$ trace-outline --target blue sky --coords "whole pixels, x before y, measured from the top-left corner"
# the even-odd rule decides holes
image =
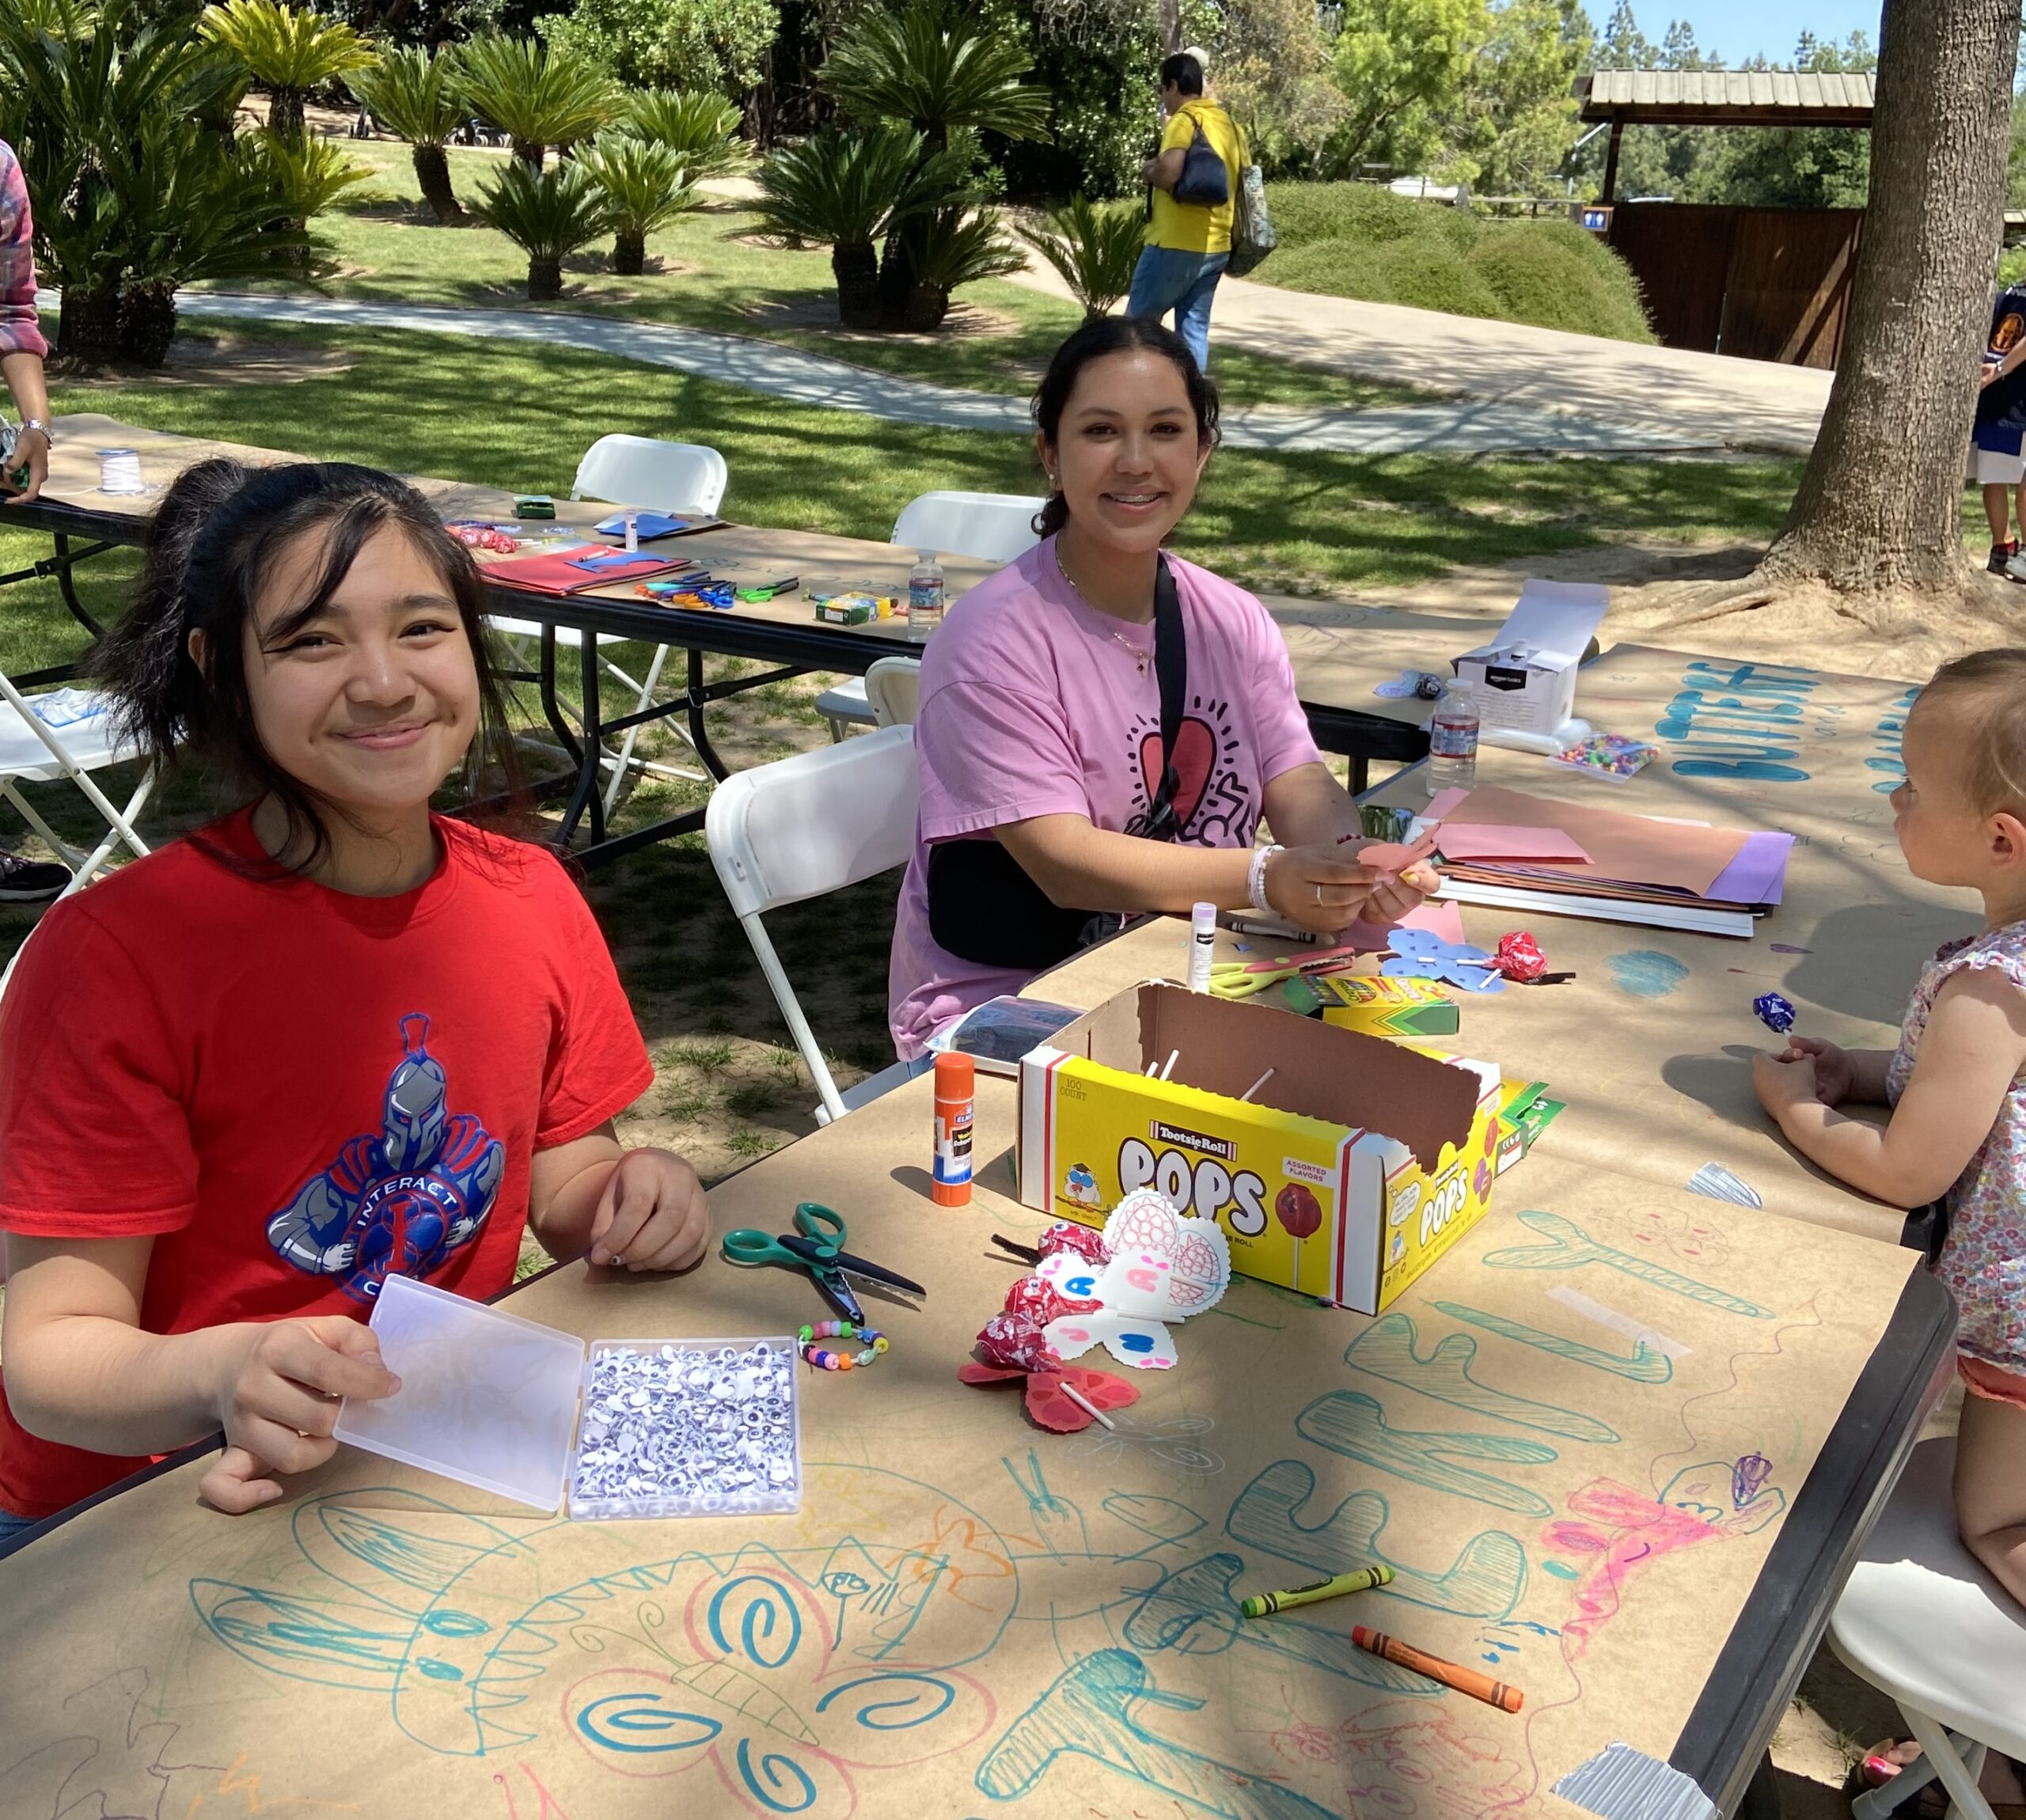
[[[1761,51],[1775,63],[1787,63],[1800,31],[1812,30],[1818,38],[1843,40],[1853,30],[1862,30],[1876,46],[1880,9],[1880,0],[1633,0],[1633,10],[1643,32],[1657,44],[1671,18],[1683,18],[1693,27],[1701,47],[1719,52],[1728,64],[1736,65]],[[1588,11],[1599,29],[1610,15],[1614,0],[1589,0]]]

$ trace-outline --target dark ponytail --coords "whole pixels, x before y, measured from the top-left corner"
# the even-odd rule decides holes
[[[405,483],[376,469],[343,463],[296,463],[256,468],[217,457],[187,468],[170,487],[151,528],[137,601],[92,652],[86,667],[115,698],[114,720],[120,734],[146,759],[169,768],[190,759],[217,770],[246,800],[272,795],[288,816],[287,849],[299,871],[313,865],[329,847],[326,818],[338,809],[279,766],[264,746],[255,723],[245,671],[245,635],[261,590],[284,552],[306,536],[322,540],[322,566],[295,612],[318,611],[342,585],[366,540],[384,526],[400,529],[453,597],[475,658],[480,718],[466,770],[495,765],[510,795],[519,782],[501,690],[486,643],[481,581],[469,551],[450,536],[422,496]],[[205,663],[200,667],[188,650],[192,631],[205,633]]]
[[[1056,446],[1063,414],[1082,371],[1094,362],[1114,354],[1146,351],[1167,358],[1181,375],[1194,415],[1200,446],[1214,446],[1219,440],[1219,403],[1216,389],[1179,337],[1155,318],[1108,316],[1087,321],[1058,347],[1031,403],[1031,412],[1036,427],[1049,449]],[[1060,532],[1069,518],[1066,500],[1058,490],[1051,493],[1032,526],[1044,539]]]

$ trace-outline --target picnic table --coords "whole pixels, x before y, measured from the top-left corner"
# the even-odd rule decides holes
[[[255,1788],[271,1811],[326,1804],[454,1819],[584,1816],[1192,1812],[1248,1820],[1580,1813],[1553,1788],[1590,1764],[1667,1782],[1669,1765],[1730,1811],[1749,1782],[1852,1557],[1948,1372],[1952,1305],[1910,1251],[1712,1204],[1658,1184],[1538,1152],[1499,1181],[1488,1217],[1378,1321],[1237,1278],[1219,1306],[1178,1329],[1174,1371],[1130,1373],[1140,1400],[1076,1436],[1043,1433],[1022,1416],[1019,1386],[966,1386],[955,1369],[1019,1273],[990,1235],[1032,1240],[1042,1222],[1012,1199],[1013,1084],[979,1080],[977,1191],[969,1208],[935,1208],[926,1191],[932,1083],[921,1077],[714,1188],[715,1225],[783,1229],[796,1202],[818,1198],[846,1216],[853,1249],[926,1284],[920,1311],[867,1300],[893,1350],[870,1370],[803,1374],[802,1507],[793,1515],[639,1522],[567,1522],[351,1449],[252,1515],[222,1516],[197,1502],[198,1448],[0,1552],[0,1714],[10,1812],[202,1813]],[[825,1312],[799,1273],[731,1268],[715,1255],[686,1279],[651,1280],[569,1265],[511,1293],[512,1312],[583,1337],[782,1336]],[[1356,1621],[1520,1688],[1516,1716],[1442,1689],[1352,1646]],[[1390,1587],[1248,1621],[1236,1599],[1379,1560],[1395,1568]]]
[[[488,582],[488,611],[542,626],[536,677],[545,717],[575,771],[556,842],[568,844],[582,824],[589,836],[575,856],[592,864],[703,825],[700,808],[609,836],[599,785],[601,750],[608,741],[647,722],[679,717],[710,775],[722,779],[727,767],[711,746],[704,712],[714,703],[811,670],[862,673],[882,656],[920,652],[903,625],[889,620],[852,628],[819,624],[802,591],[719,612],[675,609],[640,597],[625,582],[558,597]],[[101,631],[74,590],[75,567],[112,548],[141,544],[164,488],[185,466],[212,454],[264,463],[302,459],[289,453],[150,431],[101,415],[77,413],[56,419],[49,483],[36,502],[7,507],[0,523],[47,531],[55,541],[53,557],[1,582],[51,573],[71,612],[93,637]],[[649,547],[693,558],[706,567],[742,563],[788,570],[807,584],[827,580],[904,594],[915,554],[887,543],[719,521]],[[1369,685],[1394,673],[1375,646],[1375,671],[1343,698],[1303,702],[1319,745],[1350,759],[1353,788],[1364,789],[1372,759],[1409,762],[1426,752],[1425,712],[1369,696]],[[605,712],[596,640],[602,636],[680,647],[685,666],[682,683],[650,708],[614,715]],[[446,519],[511,520],[512,494],[498,489],[426,476],[410,478]],[[137,452],[146,493],[112,495],[101,491],[98,450],[112,446]],[[557,630],[579,633],[574,715],[558,697]],[[556,500],[556,525],[585,532],[614,510],[609,503]],[[954,600],[996,565],[949,555],[943,559],[949,597]],[[756,660],[776,666],[756,673],[706,681],[705,654]],[[1299,624],[1316,616],[1311,603],[1269,601]],[[33,684],[70,674],[62,667],[13,680]]]

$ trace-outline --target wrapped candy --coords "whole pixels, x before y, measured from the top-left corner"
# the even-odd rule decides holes
[[[1531,934],[1523,931],[1510,934],[1500,939],[1493,958],[1499,971],[1512,980],[1523,983],[1539,980],[1547,971],[1548,963]]]
[[[1038,1248],[1044,1257],[1064,1250],[1072,1251],[1091,1264],[1101,1266],[1109,1261],[1110,1253],[1099,1231],[1072,1222],[1060,1222],[1046,1229],[1038,1241]]]
[[[1754,998],[1752,1008],[1761,1021],[1775,1033],[1784,1034],[1790,1030],[1796,1019],[1796,1010],[1792,1003],[1778,993],[1769,992]]]
[[[1032,1372],[1059,1368],[1061,1362],[1043,1337],[1041,1325],[1027,1314],[1002,1312],[990,1318],[978,1336],[978,1351],[989,1364],[1014,1371]]]
[[[450,523],[445,527],[452,537],[468,548],[510,555],[517,552],[520,546],[513,535],[489,525],[469,521]]]
[[[1049,1322],[1066,1314],[1095,1312],[1101,1305],[1095,1300],[1078,1300],[1065,1296],[1052,1284],[1038,1276],[1030,1276],[1016,1283],[1008,1292],[1004,1313],[1030,1319],[1038,1326],[1045,1327]]]

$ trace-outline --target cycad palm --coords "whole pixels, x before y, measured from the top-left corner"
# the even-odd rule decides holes
[[[922,161],[923,135],[904,127],[886,126],[848,135],[831,129],[772,156],[760,168],[760,218],[769,231],[791,239],[830,245],[841,322],[848,328],[871,328],[880,325],[876,243],[920,191],[916,175]]]
[[[679,154],[670,147],[617,131],[601,135],[592,147],[573,161],[586,171],[604,194],[615,233],[613,270],[620,275],[638,275],[643,271],[645,237],[693,205],[696,191]]]
[[[305,101],[310,91],[335,78],[368,67],[378,59],[371,47],[352,29],[318,13],[280,4],[279,0],[223,0],[207,8],[198,22],[202,36],[230,52],[271,95],[270,127],[277,133],[298,137],[303,131]]]
[[[1144,228],[1140,207],[1129,202],[1093,203],[1079,193],[1068,205],[1048,212],[1041,227],[1020,229],[1021,237],[1041,254],[1066,283],[1090,320],[1102,317],[1128,292],[1143,244]]]
[[[408,46],[388,51],[377,68],[356,73],[347,80],[352,93],[379,121],[411,144],[413,165],[422,194],[440,222],[455,225],[465,218],[452,186],[445,146],[463,121],[450,55]]]
[[[623,99],[618,87],[601,70],[575,52],[525,40],[491,33],[470,40],[457,51],[456,89],[473,109],[510,136],[515,154],[539,172],[548,146],[566,146],[590,138],[618,116]]]
[[[739,110],[720,95],[709,92],[656,89],[639,93],[628,98],[622,122],[627,130],[640,138],[670,147],[680,155],[692,181],[730,174],[745,165],[745,151],[735,138],[740,119]]]
[[[555,168],[537,172],[530,164],[518,158],[508,161],[490,184],[482,184],[479,215],[523,248],[529,256],[528,294],[530,301],[553,301],[560,296],[562,260],[607,233],[613,223],[609,204],[590,173],[577,161],[564,161]]]

